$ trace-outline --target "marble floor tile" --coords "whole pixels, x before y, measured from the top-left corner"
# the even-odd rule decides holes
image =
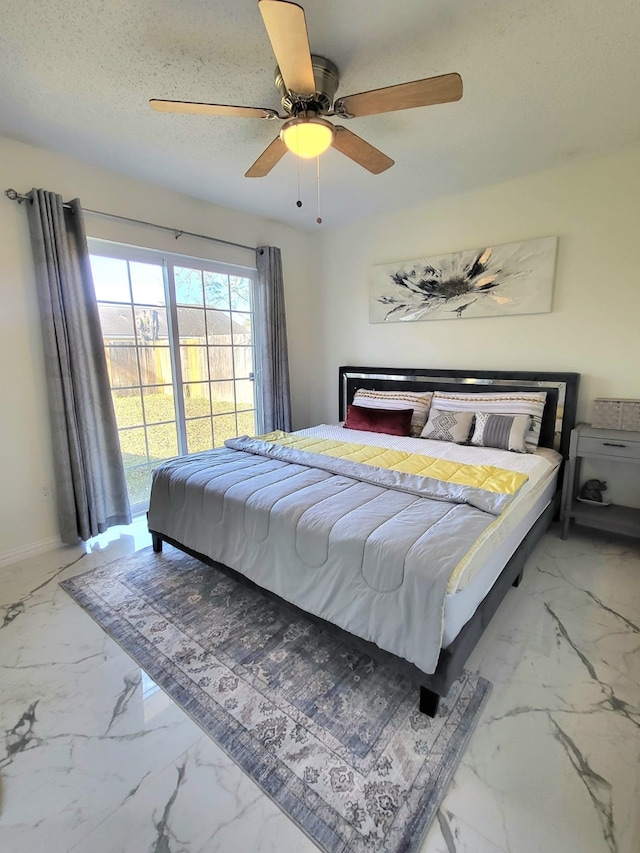
[[[301,853],[311,853],[318,849],[280,810],[216,745],[209,737],[203,736],[167,767],[143,785],[119,808],[74,848],[74,853],[120,853],[124,850],[187,850],[191,853],[217,853],[221,851],[262,851],[272,853],[291,850]]]
[[[0,570],[0,849],[5,853],[114,853],[148,851],[179,853],[306,853],[317,848],[259,788],[57,585],[60,580],[131,553],[150,544],[143,519],[131,526],[110,531],[85,549],[61,549]],[[441,807],[423,843],[421,853],[639,853],[640,844],[640,546],[632,541],[576,531],[566,542],[552,528],[532,554],[520,588],[511,590],[467,663],[493,682],[493,691]]]

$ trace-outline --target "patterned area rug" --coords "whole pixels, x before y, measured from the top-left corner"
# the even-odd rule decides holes
[[[452,688],[435,721],[418,712],[416,687],[390,669],[340,643],[319,626],[292,613],[288,608],[165,544],[163,554],[154,554],[151,548],[66,581],[61,584],[179,705],[214,739],[321,849],[333,853],[359,852],[410,853],[418,850],[472,731],[491,687],[485,679],[466,673]]]

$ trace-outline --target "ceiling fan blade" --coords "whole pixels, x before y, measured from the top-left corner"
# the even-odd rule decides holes
[[[457,101],[462,97],[462,80],[458,73],[452,73],[434,77],[338,98],[334,105],[335,113],[344,118],[358,117]]]
[[[393,160],[360,137],[342,126],[336,126],[334,139],[331,146],[372,173],[379,174],[394,165]]]
[[[245,174],[245,177],[254,178],[265,177],[280,160],[288,150],[278,135],[262,153]]]
[[[248,107],[179,101],[152,99],[148,102],[152,109],[161,112],[192,114],[214,116],[222,116],[256,118],[271,119],[278,118],[278,112],[269,108]]]
[[[299,5],[283,0],[259,0],[259,8],[283,79],[287,89],[305,97],[315,94],[315,83],[304,10]]]

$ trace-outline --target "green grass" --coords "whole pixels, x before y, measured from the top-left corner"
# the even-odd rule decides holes
[[[117,422],[120,429],[120,440],[130,500],[133,505],[147,501],[149,496],[150,482],[146,464],[147,460],[142,407],[139,397],[114,394],[113,399]],[[237,426],[232,404],[223,401],[214,403],[214,436],[212,440],[209,400],[192,396],[185,401],[187,419],[187,436],[189,452],[197,452],[222,446],[226,439],[245,434],[255,435],[254,411],[237,412]],[[178,455],[175,419],[174,397],[170,394],[150,394],[144,396],[144,401],[151,465]],[[200,416],[203,420],[188,420]]]

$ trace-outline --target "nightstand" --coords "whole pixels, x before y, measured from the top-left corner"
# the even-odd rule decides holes
[[[610,532],[640,537],[640,509],[616,505],[598,506],[581,503],[576,498],[579,488],[581,460],[588,457],[604,460],[611,464],[611,474],[615,476],[615,465],[640,465],[640,432],[636,432],[594,428],[587,424],[579,424],[571,433],[570,449],[563,486],[561,517],[563,540],[568,537],[570,520],[573,518],[577,524]]]

